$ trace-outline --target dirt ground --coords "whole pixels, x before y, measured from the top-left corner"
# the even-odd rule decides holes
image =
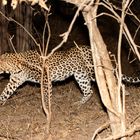
[[[90,101],[80,107],[80,108],[73,104],[77,101],[82,97],[81,93],[77,85],[72,78],[66,82],[54,84],[53,88],[52,107],[52,115],[51,130],[52,140],[91,140],[93,134],[97,128],[101,126],[108,121],[107,114],[100,100],[97,88],[95,84],[92,85],[94,93]],[[45,134],[46,128],[46,118],[44,114],[42,109],[41,102],[40,87],[37,85],[31,85],[28,83],[23,86],[17,90],[17,91],[4,105],[0,107],[0,140],[42,140]],[[128,86],[126,92],[130,94],[126,96],[126,111],[127,125],[129,129],[135,125],[140,124],[140,106],[139,102],[140,98],[140,87]],[[97,138],[101,138],[106,137],[110,134],[110,129],[108,128],[100,134]],[[0,92],[2,92],[8,81],[8,79],[1,79]],[[130,137],[130,140],[140,140],[140,132],[136,132],[134,137]]]

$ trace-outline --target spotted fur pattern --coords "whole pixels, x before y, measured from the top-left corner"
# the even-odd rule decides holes
[[[91,97],[92,93],[91,84],[91,80],[94,80],[94,73],[92,59],[91,53],[90,49],[86,46],[81,46],[80,48],[76,48],[76,47],[70,49],[66,51],[60,51],[56,52],[52,55],[45,62],[45,69],[49,68],[49,70],[50,78],[51,82],[56,81],[61,81],[73,75],[75,79],[79,85],[80,88],[83,93],[83,97],[81,101],[81,103],[85,103]],[[0,56],[0,74],[3,73],[10,73],[10,78],[9,82],[5,88],[0,96],[0,101],[4,102],[14,93],[17,88],[25,82],[28,81],[34,82],[41,83],[41,72],[42,60],[40,57],[39,53],[36,51],[26,51],[28,52],[20,53],[16,53],[4,54]]]
[[[130,76],[122,75],[122,81],[125,83],[135,84],[140,83],[140,77],[134,77]]]

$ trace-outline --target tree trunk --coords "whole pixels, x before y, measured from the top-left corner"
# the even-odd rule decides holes
[[[89,32],[90,42],[93,55],[93,57],[95,72],[97,82],[101,96],[102,100],[104,104],[107,108],[107,110],[110,120],[112,132],[113,135],[125,133],[125,127],[123,118],[121,98],[118,92],[118,86],[117,86],[115,77],[112,70],[114,70],[113,69],[110,58],[108,53],[106,44],[104,42],[96,23],[95,17],[96,17],[97,7],[93,7],[87,12],[83,12],[83,14],[85,21],[86,21]]]
[[[0,54],[2,54],[10,50],[9,40],[8,33],[7,28],[8,30],[8,23],[9,23],[1,14],[0,16],[0,45],[1,43],[0,50]],[[1,0],[0,2],[1,12],[5,14],[6,13],[6,9],[5,8],[1,3]]]
[[[24,3],[19,5],[18,6],[15,11],[15,20],[19,22],[22,25],[31,33],[32,31],[32,12],[30,6],[28,6],[28,5]],[[17,25],[16,32],[16,51],[18,52],[22,52],[30,49],[32,44],[31,42],[32,42],[30,37],[29,36],[22,27],[21,27]]]
[[[93,58],[94,67],[97,84],[99,88],[100,93],[103,103],[107,109],[108,114],[109,116],[111,129],[114,136],[117,134],[121,134],[120,135],[125,133],[125,116],[124,111],[122,105],[120,92],[118,87],[117,82],[113,73],[113,69],[110,58],[109,57],[109,53],[108,53],[106,44],[104,42],[99,30],[97,26],[96,19],[97,14],[98,4],[101,0],[97,0],[94,2],[98,3],[97,4],[93,3],[94,1],[86,0],[85,1],[79,0],[64,0],[67,2],[74,4],[79,7],[81,6],[81,4],[85,5],[85,7],[82,12],[87,26],[89,31],[89,35],[91,47]]]

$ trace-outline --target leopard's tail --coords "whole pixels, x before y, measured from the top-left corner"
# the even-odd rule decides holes
[[[135,84],[140,83],[140,77],[137,77],[127,76],[123,74],[122,77],[122,81],[125,83]]]
[[[127,76],[123,74],[122,77],[122,82],[130,84],[136,84],[140,83],[140,77],[137,77]],[[91,79],[94,83],[96,80],[96,79],[92,77]]]

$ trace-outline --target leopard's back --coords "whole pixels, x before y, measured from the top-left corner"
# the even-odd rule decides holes
[[[74,47],[66,51],[60,51],[53,54],[46,62],[46,67],[48,64],[50,72],[52,79],[52,81],[59,81],[64,80],[68,77],[77,73],[82,74],[80,73],[85,73],[87,74],[89,78],[94,77],[94,73],[93,66],[92,57],[90,48],[87,46],[83,46],[78,48]]]

